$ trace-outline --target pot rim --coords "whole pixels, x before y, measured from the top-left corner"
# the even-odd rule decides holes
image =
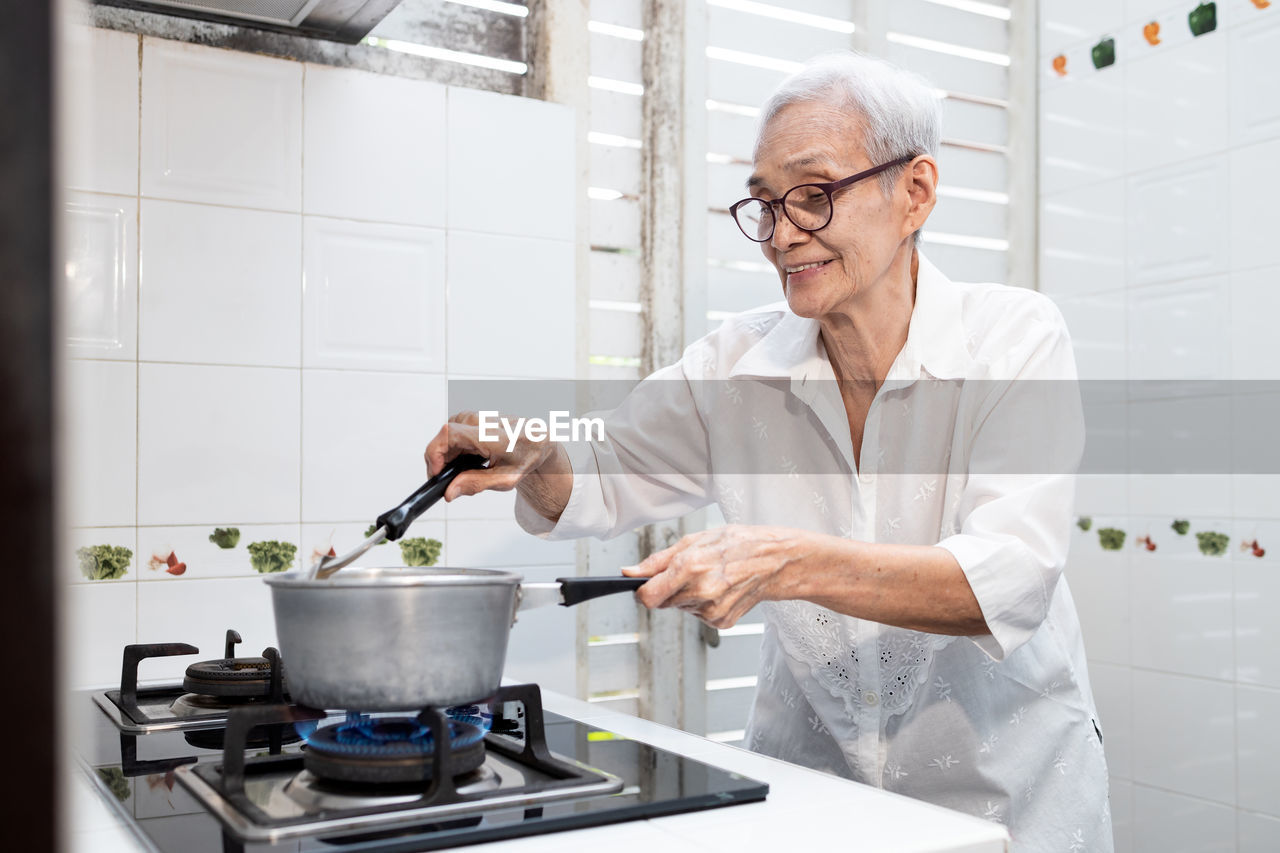
[[[339,570],[327,579],[310,578],[305,571],[292,571],[264,576],[263,580],[270,586],[284,589],[375,588],[393,587],[398,588],[443,586],[448,587],[513,586],[520,584],[524,578],[519,574],[507,571],[449,567],[353,567]]]

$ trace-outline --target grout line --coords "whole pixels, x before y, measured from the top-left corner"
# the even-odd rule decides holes
[[[139,33],[138,38],[137,90],[138,96],[137,127],[137,151],[135,181],[135,254],[134,258],[135,302],[134,355],[133,359],[135,378],[135,458],[134,463],[135,491],[134,522],[133,536],[135,559],[139,561],[138,548],[139,537],[137,523],[140,516],[140,504],[141,482],[140,474],[141,440],[141,412],[142,392],[140,355],[142,282],[141,257],[142,246],[141,223],[141,197],[143,101],[142,92],[144,53],[144,37]],[[134,643],[140,634],[141,607],[140,592],[135,579]]]
[[[297,509],[299,546],[301,547],[304,494],[304,472],[305,468],[304,449],[305,425],[305,375],[302,370],[306,360],[305,330],[306,326],[306,219],[300,214],[298,223],[300,238],[299,244],[300,252],[299,279],[296,283],[300,308],[298,317],[299,341],[299,365],[298,386],[299,390],[298,493]],[[308,63],[302,63],[302,71],[300,117],[300,173],[299,206],[301,210],[306,210],[305,185],[306,163],[306,100]]]

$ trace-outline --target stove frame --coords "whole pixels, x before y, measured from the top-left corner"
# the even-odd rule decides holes
[[[175,776],[239,841],[272,842],[299,837],[321,838],[409,826],[514,807],[535,807],[545,802],[589,795],[617,793],[624,783],[615,776],[554,755],[547,746],[540,689],[534,683],[502,687],[492,702],[495,709],[515,701],[524,706],[524,745],[516,747],[506,735],[491,733],[485,737],[486,750],[512,763],[553,779],[495,792],[458,793],[454,778],[444,770],[449,760],[448,716],[440,709],[426,708],[418,717],[431,728],[435,748],[432,754],[432,777],[422,795],[414,800],[347,809],[332,817],[301,816],[289,818],[272,818],[246,795],[245,783],[256,777],[290,775],[305,768],[301,754],[281,754],[273,744],[272,755],[245,760],[245,744],[251,730],[264,726],[279,731],[283,726],[326,718],[324,713],[300,706],[263,706],[233,710],[228,719],[223,762],[181,766]]]

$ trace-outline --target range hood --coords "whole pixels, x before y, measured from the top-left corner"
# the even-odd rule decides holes
[[[237,26],[252,27],[286,33],[321,38],[353,44],[360,42],[401,0],[95,0],[101,5],[109,5],[161,13]]]

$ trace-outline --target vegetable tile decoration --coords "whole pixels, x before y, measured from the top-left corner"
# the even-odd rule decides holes
[[[1207,556],[1220,556],[1226,553],[1229,540],[1229,535],[1216,531],[1197,531],[1196,536],[1199,550]]]
[[[229,528],[216,528],[213,533],[209,535],[209,541],[215,544],[220,548],[225,549],[234,549],[240,540],[240,529],[233,527]]]
[[[126,547],[103,544],[78,548],[75,553],[82,573],[88,580],[113,580],[121,578],[127,573],[133,554],[132,550]]]
[[[1217,26],[1216,9],[1216,3],[1210,2],[1201,4],[1189,13],[1188,18],[1189,27],[1193,35],[1197,37],[1215,30]]]
[[[1098,534],[1101,547],[1105,550],[1114,551],[1118,551],[1122,549],[1126,538],[1126,534],[1124,530],[1109,527],[1099,529]]]
[[[1116,62],[1115,39],[1108,37],[1098,42],[1091,50],[1091,57],[1093,65],[1097,69],[1101,69],[1112,65]]]
[[[406,538],[399,541],[401,552],[406,566],[425,567],[435,565],[439,558],[443,544],[435,539],[420,538]]]
[[[292,543],[274,540],[251,543],[247,546],[252,567],[259,573],[277,573],[289,569],[293,564],[297,551],[297,546]]]

